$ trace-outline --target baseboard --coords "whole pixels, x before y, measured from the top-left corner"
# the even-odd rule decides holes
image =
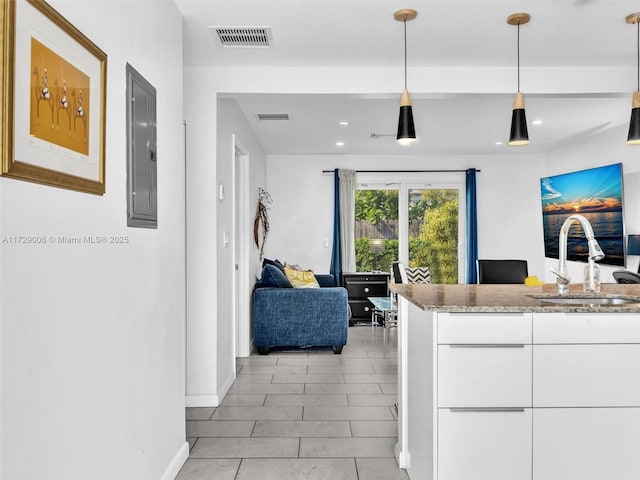
[[[223,384],[218,395],[185,395],[185,407],[216,407],[220,405],[222,399],[223,399],[235,380],[235,375],[230,375]]]
[[[216,407],[220,405],[220,400],[218,395],[185,395],[185,407]]]
[[[161,480],[174,480],[177,476],[187,459],[189,455],[189,443],[185,441],[169,465],[165,472],[161,478]]]
[[[235,372],[233,372],[225,381],[220,389],[219,395],[221,399],[225,399],[224,398],[229,390],[233,384],[235,380]]]
[[[399,442],[395,444],[394,451],[395,457],[398,464],[399,468],[406,469],[410,468],[410,453],[401,451],[401,448]]]

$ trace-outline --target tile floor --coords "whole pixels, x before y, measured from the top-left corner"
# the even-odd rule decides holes
[[[394,406],[397,401],[397,332],[392,328],[387,345],[383,343],[383,329],[364,325],[349,327],[348,342],[341,355],[334,355],[330,349],[274,351],[267,356],[254,355],[238,361],[238,377],[218,408],[188,408],[186,412],[186,429],[190,448],[190,456],[176,480],[328,480],[408,480],[406,472],[398,468],[394,456],[394,446],[397,440],[397,414]]]

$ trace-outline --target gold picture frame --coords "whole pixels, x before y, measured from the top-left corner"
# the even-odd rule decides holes
[[[0,140],[2,159],[2,176],[99,195],[105,194],[105,140],[107,55],[53,8],[43,0],[3,0],[0,9],[0,63],[2,67],[0,78],[0,94],[2,98],[0,130]]]

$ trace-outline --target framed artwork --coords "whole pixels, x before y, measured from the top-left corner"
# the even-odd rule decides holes
[[[610,165],[540,179],[545,252],[546,257],[559,258],[559,232],[565,220],[572,214],[582,214],[592,225],[595,237],[606,256],[599,263],[618,266],[625,266],[622,163]],[[567,260],[587,262],[588,257],[588,247],[582,228],[578,223],[574,223],[569,230]]]
[[[2,76],[0,82],[2,98],[0,136],[2,143],[2,176],[100,195],[105,193],[105,150],[106,54],[43,0],[6,0],[0,8]]]

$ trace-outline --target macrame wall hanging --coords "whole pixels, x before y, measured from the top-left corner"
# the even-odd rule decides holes
[[[254,241],[260,252],[260,259],[262,261],[265,242],[269,232],[269,228],[268,211],[272,203],[272,199],[269,193],[260,187],[259,190],[259,195],[256,213],[254,221]]]

